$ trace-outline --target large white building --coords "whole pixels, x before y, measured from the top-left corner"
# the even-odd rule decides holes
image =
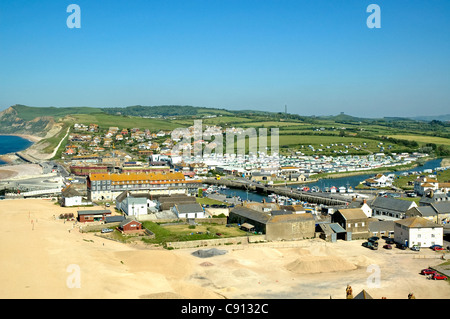
[[[395,221],[394,232],[394,238],[395,242],[404,244],[409,247],[416,245],[423,247],[429,247],[433,245],[443,245],[443,226],[439,225],[424,218],[417,216]]]

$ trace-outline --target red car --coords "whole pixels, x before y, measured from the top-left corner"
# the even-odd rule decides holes
[[[435,251],[445,250],[445,248],[438,246],[437,246],[432,249]]]
[[[389,244],[387,244],[383,246],[383,248],[388,249],[392,249],[392,246]]]
[[[436,280],[447,280],[447,277],[443,275],[436,273],[434,273],[431,279]]]
[[[423,269],[421,272],[422,275],[432,275],[436,274],[436,271],[429,269]]]

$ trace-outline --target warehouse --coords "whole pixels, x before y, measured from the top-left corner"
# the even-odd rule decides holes
[[[228,219],[228,223],[236,223],[244,227],[242,228],[267,235],[266,236],[266,240],[294,240],[308,238],[313,238],[315,233],[315,221],[313,215],[310,213],[298,214],[281,214],[273,215],[269,212],[262,212],[240,206],[237,206],[230,211]]]

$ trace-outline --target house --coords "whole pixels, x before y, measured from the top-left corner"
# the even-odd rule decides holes
[[[116,208],[120,211],[124,212],[126,215],[138,217],[142,215],[147,215],[150,210],[156,212],[156,208],[157,204],[156,201],[151,201],[149,193],[133,194],[129,191],[123,191],[120,195],[116,197]]]
[[[275,175],[269,172],[252,172],[251,175],[251,179],[254,181],[270,181],[274,179]]]
[[[340,209],[335,212],[331,217],[331,222],[339,224],[345,230],[350,233],[351,239],[363,239],[368,238],[369,231],[368,226],[368,218],[361,208],[348,208],[346,209]]]
[[[412,217],[417,216],[421,217],[438,224],[446,224],[450,222],[450,202],[446,201],[442,202],[438,202],[428,205],[424,206],[414,207],[410,209],[406,212],[406,217]]]
[[[123,233],[131,233],[140,232],[142,229],[142,223],[132,218],[126,218],[126,219],[121,222],[120,221],[119,228]]]
[[[197,203],[190,203],[186,204],[175,204],[173,208],[172,207],[173,212],[177,215],[178,218],[187,218],[191,219],[194,218],[205,218],[207,217],[201,205]]]
[[[392,179],[382,174],[377,174],[375,177],[371,178],[365,180],[365,184],[370,187],[387,187],[392,186]]]
[[[419,206],[424,206],[443,201],[450,201],[450,193],[443,192],[437,191],[428,191],[427,193],[422,196],[419,202]]]
[[[273,215],[269,212],[259,211],[242,206],[235,206],[230,212],[228,218],[228,223],[237,223],[240,225],[246,225],[249,230],[264,234],[265,234],[266,240],[294,240],[308,238],[313,238],[315,234],[315,219],[311,213],[297,214],[292,214],[292,212],[285,214],[277,214]]]
[[[364,198],[362,202],[354,200],[346,207],[349,208],[361,208],[368,218],[370,218],[372,215],[372,208],[367,204],[367,200],[365,199]]]
[[[376,197],[369,205],[372,210],[372,216],[381,220],[392,220],[401,219],[405,217],[406,211],[413,207],[417,207],[417,204],[415,202],[387,197]]]
[[[69,185],[69,186],[63,189],[61,193],[61,200],[60,204],[65,207],[78,206],[82,205],[82,195],[73,187]]]
[[[111,215],[111,211],[109,210],[81,210],[77,212],[78,214],[77,220],[80,222],[88,222],[101,221],[105,221],[106,217]]]
[[[395,242],[404,244],[409,247],[416,245],[423,247],[429,247],[433,245],[443,245],[443,227],[422,217],[416,216],[396,221],[395,220],[394,237]]]
[[[436,179],[424,176],[419,176],[414,182],[414,190],[416,194],[420,195],[424,195],[427,191],[431,190],[435,191],[438,190],[439,184],[439,183]]]

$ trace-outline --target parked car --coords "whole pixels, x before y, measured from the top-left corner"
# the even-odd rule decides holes
[[[113,229],[107,228],[103,228],[101,231],[101,233],[106,233],[113,232]]]
[[[395,243],[393,238],[386,238],[385,240],[386,244],[394,244]]]
[[[381,238],[374,236],[369,238],[368,237],[368,241],[373,242],[375,242],[379,240]]]
[[[420,246],[416,245],[415,244],[412,248],[411,246],[411,250],[416,251],[420,251]]]
[[[431,248],[431,249],[435,251],[445,250],[446,249],[439,245],[433,245],[429,247]]]
[[[407,249],[407,246],[403,244],[399,243],[398,244],[397,242],[396,247],[400,249],[405,250]]]
[[[436,280],[447,280],[447,277],[444,275],[437,273],[435,273],[433,274],[431,279]]]
[[[392,246],[389,244],[387,244],[383,246],[383,248],[388,249],[392,249]]]
[[[436,271],[429,269],[423,269],[421,272],[422,275],[432,275],[436,273]]]
[[[362,243],[362,246],[369,248],[373,250],[377,250],[378,248],[378,242],[374,242],[369,241]]]

